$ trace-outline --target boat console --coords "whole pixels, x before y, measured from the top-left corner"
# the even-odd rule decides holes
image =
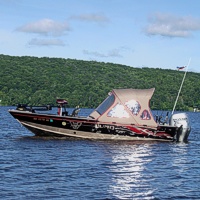
[[[67,116],[68,115],[68,111],[66,109],[66,105],[69,103],[64,99],[57,99],[56,101],[58,109],[57,114],[60,116]]]

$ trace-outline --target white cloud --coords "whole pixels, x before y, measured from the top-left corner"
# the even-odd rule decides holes
[[[105,16],[101,14],[84,14],[80,15],[76,15],[71,17],[70,19],[74,19],[82,21],[91,22],[102,23],[109,22],[109,19]]]
[[[83,50],[83,52],[84,54],[93,56],[98,57],[104,57],[102,58],[111,57],[122,57],[121,53],[120,55],[120,50],[118,49],[114,49],[105,54],[97,52],[98,51],[93,51]]]
[[[96,51],[93,51],[83,50],[83,53],[87,55],[91,55],[97,57],[108,57],[104,54],[100,53]]]
[[[146,27],[145,31],[147,35],[159,35],[167,37],[187,37],[191,36],[193,31],[199,31],[200,29],[200,19],[191,17],[190,16],[180,17],[174,15],[166,14],[159,14],[161,13],[154,15],[149,19],[150,24]]]
[[[120,50],[118,49],[114,49],[108,52],[108,57],[124,57],[120,54]]]
[[[33,39],[28,43],[29,45],[42,46],[65,46],[64,42],[62,40],[56,39],[39,39],[35,38]]]
[[[53,20],[49,19],[43,19],[35,22],[29,23],[16,29],[17,31],[29,33],[33,33],[46,35],[50,35],[57,36],[65,34],[65,32],[70,30],[70,28],[68,24],[66,22],[64,23],[57,22]]]

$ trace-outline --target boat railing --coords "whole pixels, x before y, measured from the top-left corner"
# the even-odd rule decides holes
[[[26,104],[18,104],[16,110],[25,111],[33,112],[34,113],[36,111],[45,111],[52,110],[52,106],[49,104],[42,106],[29,106]]]

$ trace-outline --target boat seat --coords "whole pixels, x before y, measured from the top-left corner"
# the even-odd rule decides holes
[[[68,112],[66,111],[67,112],[62,112],[62,116],[68,116]]]

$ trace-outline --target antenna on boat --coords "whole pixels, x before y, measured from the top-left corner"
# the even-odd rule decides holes
[[[182,87],[187,73],[188,69],[191,59],[192,58],[190,58],[186,67],[186,71],[185,71],[183,79],[179,90],[178,93],[175,103],[173,108],[172,113],[173,114],[178,100]]]

